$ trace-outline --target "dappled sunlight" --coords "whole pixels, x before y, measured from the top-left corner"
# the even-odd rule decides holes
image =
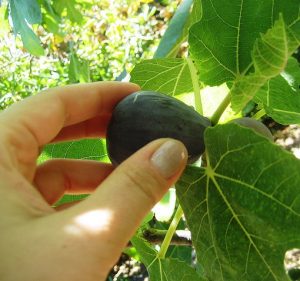
[[[298,248],[294,248],[289,250],[285,253],[284,264],[286,271],[288,272],[294,269],[297,269],[297,273],[298,279],[300,276],[300,271],[299,267],[300,261],[300,249]],[[296,272],[295,270],[294,273]]]
[[[170,188],[169,190],[159,202],[154,206],[152,210],[155,214],[155,218],[159,221],[163,222],[164,221],[166,222],[170,220],[174,212],[176,201],[176,193],[174,188]]]
[[[67,233],[78,236],[85,234],[89,234],[96,235],[100,233],[108,231],[110,227],[110,223],[112,219],[112,212],[109,210],[96,209],[96,210],[89,211],[79,215],[73,219],[72,223],[66,225],[64,229]]]

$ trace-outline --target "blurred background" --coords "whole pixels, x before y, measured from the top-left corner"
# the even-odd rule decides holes
[[[164,33],[169,22],[181,0],[159,0],[155,1],[147,0],[119,0],[115,1],[101,0],[54,0],[27,0],[20,4],[21,1],[0,1],[0,109],[5,109],[9,104],[47,88],[71,83],[107,80],[114,80],[120,78],[125,71],[129,72],[135,64],[143,59],[152,58],[160,39]]]

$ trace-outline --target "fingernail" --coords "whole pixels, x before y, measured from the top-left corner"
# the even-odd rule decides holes
[[[167,179],[174,175],[182,165],[183,161],[186,156],[186,150],[182,143],[178,141],[172,140],[168,140],[158,148],[158,149],[153,155],[151,158],[151,162],[155,167],[161,174],[161,175]]]

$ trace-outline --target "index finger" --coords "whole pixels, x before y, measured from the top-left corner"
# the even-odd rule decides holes
[[[33,136],[39,146],[42,146],[50,142],[60,132],[63,127],[72,125],[112,111],[116,103],[127,95],[140,89],[137,85],[131,83],[117,82],[97,82],[85,84],[72,85],[50,89],[35,96],[26,99],[15,104],[0,114],[0,121],[3,120],[5,124],[9,124],[16,128],[15,133],[20,132],[20,136],[14,136],[23,139],[24,132],[29,133]]]

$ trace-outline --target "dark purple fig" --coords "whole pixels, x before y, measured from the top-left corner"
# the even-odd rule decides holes
[[[128,96],[118,103],[113,112],[107,131],[107,149],[109,157],[114,165],[119,164],[139,149],[148,143],[156,139],[163,138],[173,138],[182,141],[187,149],[189,155],[188,162],[192,163],[199,159],[201,155],[205,150],[203,137],[204,131],[207,127],[211,125],[210,121],[196,112],[193,108],[175,98],[157,92],[149,91],[139,91]]]

